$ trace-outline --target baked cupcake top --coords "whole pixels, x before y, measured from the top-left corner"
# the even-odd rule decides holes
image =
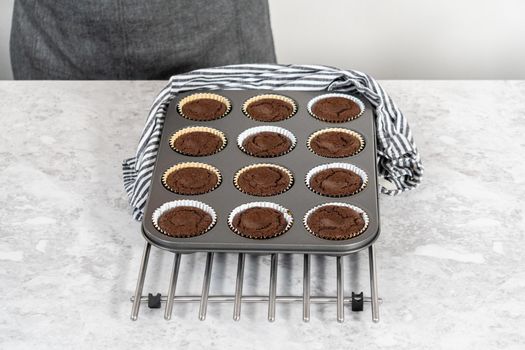
[[[292,182],[291,174],[283,168],[273,165],[254,165],[241,169],[236,175],[234,181],[237,188],[244,193],[256,196],[270,196],[279,194],[287,190],[291,186]]]
[[[345,206],[331,205],[326,205],[314,210],[306,219],[306,225],[313,234],[321,238],[335,240],[349,239],[359,234],[364,230],[366,223],[362,215],[354,209]]]
[[[240,235],[251,238],[261,239],[274,237],[284,232],[288,224],[283,214],[276,209],[264,207],[253,207],[244,210],[235,215],[231,223],[233,227]]]
[[[311,111],[316,118],[324,121],[337,123],[349,121],[357,117],[361,112],[361,107],[355,102],[349,98],[332,96],[334,97],[329,97],[323,98],[314,103],[311,109]]]
[[[214,99],[208,98],[200,98],[186,103],[181,106],[181,112],[183,116],[189,119],[199,121],[207,121],[214,120],[220,118],[225,115],[228,109],[227,105],[220,101]]]
[[[263,131],[250,136],[243,141],[242,146],[246,151],[248,153],[254,156],[261,157],[272,157],[281,155],[287,153],[292,146],[292,141],[287,137],[277,132]]]
[[[321,131],[316,133],[309,141],[308,146],[317,155],[325,157],[336,158],[348,157],[357,154],[362,149],[363,145],[361,140],[357,136],[352,133],[343,131],[337,131]]]
[[[263,97],[259,98],[256,96],[255,98],[249,99],[244,107],[244,112],[251,118],[258,121],[267,122],[274,122],[284,120],[292,116],[295,112],[295,106],[292,101],[286,98]]]
[[[351,170],[340,168],[327,168],[329,169],[322,170],[316,173],[311,177],[308,185],[313,191],[323,195],[332,196],[344,196],[351,195],[359,191],[363,185],[363,178]]]
[[[183,167],[173,170],[168,170],[164,178],[165,185],[170,190],[178,194],[191,195],[201,194],[209,192],[217,187],[219,183],[219,177],[216,172],[204,167],[196,166],[186,166],[188,167]]]
[[[172,148],[179,153],[191,156],[204,156],[211,155],[221,150],[224,146],[224,142],[222,138],[216,134],[206,131],[190,131],[176,136],[171,142]]]
[[[173,237],[190,237],[197,236],[208,230],[213,221],[211,215],[203,210],[192,206],[180,206],[168,210],[161,214],[156,225],[166,234]]]

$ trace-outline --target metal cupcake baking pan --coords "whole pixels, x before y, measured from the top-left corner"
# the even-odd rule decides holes
[[[144,238],[157,247],[179,253],[208,252],[281,253],[299,253],[341,255],[353,253],[371,245],[378,238],[380,230],[378,198],[375,130],[373,110],[370,104],[358,95],[350,95],[364,103],[364,111],[359,117],[350,121],[334,124],[314,118],[306,108],[313,99],[328,93],[324,91],[308,91],[214,90],[213,93],[225,97],[231,104],[231,109],[224,117],[210,121],[194,121],[181,116],[177,109],[179,102],[186,97],[204,91],[194,91],[181,94],[173,100],[167,112],[152,180],[152,184],[142,225]],[[301,181],[311,169],[324,164],[334,163],[334,158],[321,157],[310,151],[307,146],[308,138],[316,131],[330,127],[347,128],[362,135],[365,145],[361,152],[351,157],[337,159],[337,163],[349,163],[366,172],[368,184],[361,191],[351,196],[338,198],[336,202],[343,202],[365,210],[369,220],[365,231],[356,237],[342,241],[321,239],[308,232],[303,223],[304,215],[313,208],[323,204],[333,202],[334,198],[325,197],[313,192]],[[232,210],[244,204],[261,201],[261,197],[251,196],[236,189],[233,176],[243,167],[259,163],[272,163],[289,169],[297,181],[285,192],[265,199],[288,209],[293,218],[293,225],[283,234],[271,239],[249,239],[234,233],[228,226],[228,218]],[[216,212],[217,220],[213,227],[206,233],[196,237],[186,238],[173,238],[162,233],[154,226],[152,218],[156,210],[164,204],[176,200],[195,200],[207,204]],[[162,182],[163,174],[174,165],[187,162],[199,162],[211,165],[219,170],[222,176],[222,183],[213,191],[198,195],[180,195],[167,190]],[[258,126],[276,126],[290,131],[296,137],[296,145],[289,153],[273,158],[257,158],[244,153],[237,145],[237,137],[246,130]],[[221,131],[227,137],[227,146],[219,152],[208,156],[192,157],[175,152],[170,146],[171,136],[181,129],[194,126],[210,127]],[[279,94],[295,100],[297,110],[292,117],[278,122],[259,122],[247,117],[243,112],[243,104],[249,99],[262,94]]]

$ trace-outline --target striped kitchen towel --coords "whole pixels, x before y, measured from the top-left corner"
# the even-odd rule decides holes
[[[391,196],[416,187],[421,182],[423,167],[407,121],[399,109],[385,91],[373,78],[361,72],[352,70],[342,70],[326,66],[304,65],[245,64],[196,70],[180,75],[172,76],[167,85],[156,98],[151,108],[134,157],[124,160],[123,165],[124,186],[133,209],[133,216],[137,221],[142,219],[147,198],[165,116],[170,102],[181,92],[194,90],[239,89],[284,90],[304,90],[360,93],[374,106],[377,131],[377,158],[379,175],[386,181],[380,181],[380,191]]]

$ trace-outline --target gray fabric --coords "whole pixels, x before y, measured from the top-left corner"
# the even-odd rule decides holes
[[[267,0],[220,0],[216,1],[196,0],[83,0],[79,1],[63,0],[15,0],[10,45],[14,79],[167,79],[173,75],[205,67],[239,63],[275,62],[275,56]]]

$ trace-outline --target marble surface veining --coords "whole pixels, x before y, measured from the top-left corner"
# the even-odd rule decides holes
[[[336,323],[336,305],[313,306],[311,323],[302,323],[302,306],[277,304],[276,322],[268,323],[265,304],[243,304],[240,323],[232,321],[232,304],[209,304],[207,320],[198,321],[198,304],[175,304],[171,322],[163,320],[163,310],[151,310],[143,305],[137,323],[129,320],[132,296],[144,242],[137,223],[132,220],[121,180],[120,161],[134,152],[149,106],[164,82],[0,82],[0,349],[138,349],[327,349],[356,348],[371,349],[525,349],[525,213],[525,81],[386,81],[382,82],[409,119],[426,168],[424,182],[420,188],[397,197],[381,196],[382,233],[376,245],[380,295],[383,299],[380,324],[372,324],[369,304],[362,313],[352,313],[347,306],[345,323]],[[302,256],[280,255],[277,294],[300,294],[302,289]],[[166,293],[173,255],[153,248],[144,291]],[[245,294],[264,294],[268,292],[269,256],[249,256],[246,261]],[[200,293],[205,258],[204,254],[183,256],[177,293]],[[213,270],[211,293],[234,293],[237,256],[217,254]],[[335,260],[329,257],[313,257],[312,262],[312,294],[335,294]],[[346,293],[363,290],[369,295],[367,254],[363,252],[345,258]]]

